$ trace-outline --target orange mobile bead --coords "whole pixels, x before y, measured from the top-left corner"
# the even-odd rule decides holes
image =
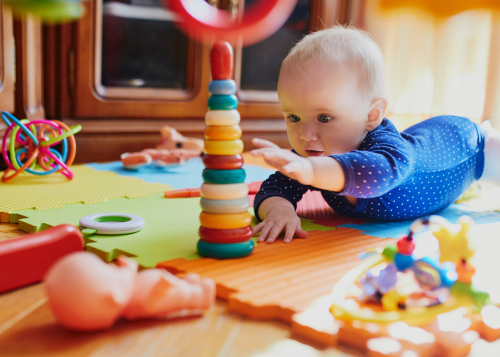
[[[204,132],[205,138],[207,140],[224,141],[228,141],[237,140],[241,138],[242,132],[241,128],[238,124],[233,126],[207,126]]]

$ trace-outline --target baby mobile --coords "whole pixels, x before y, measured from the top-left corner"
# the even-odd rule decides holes
[[[26,172],[37,175],[48,175],[54,173],[59,172],[71,180],[74,176],[69,167],[73,162],[76,152],[76,145],[74,135],[82,129],[81,125],[77,125],[69,127],[65,124],[57,120],[48,120],[44,119],[28,120],[26,119],[20,120],[8,112],[2,111],[2,118],[8,127],[5,132],[2,142],[2,155],[7,167],[2,176],[2,182],[7,182]]]

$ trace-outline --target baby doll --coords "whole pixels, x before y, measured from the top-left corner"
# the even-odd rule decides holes
[[[188,274],[183,280],[162,269],[147,269],[137,272],[138,264],[131,259],[124,256],[117,257],[117,265],[107,264],[95,255],[87,252],[78,252],[63,257],[52,266],[44,278],[44,283],[51,309],[60,324],[70,329],[84,331],[90,331],[110,328],[118,318],[122,316],[129,320],[135,320],[141,318],[167,318],[191,315],[198,315],[207,310],[215,303],[215,281],[207,278],[202,279],[196,274]]]
[[[299,219],[295,212],[297,203],[308,190],[318,190],[332,209],[341,214],[387,221],[412,219],[439,211],[447,207],[476,180],[481,176],[500,181],[499,163],[500,135],[493,129],[486,130],[465,118],[454,116],[442,116],[429,119],[399,133],[391,122],[384,118],[387,106],[385,95],[384,62],[380,50],[367,33],[353,28],[337,26],[305,36],[291,51],[283,62],[278,83],[278,95],[286,123],[288,137],[293,151],[283,150],[267,140],[254,139],[253,144],[260,148],[252,151],[253,155],[263,157],[267,163],[279,170],[263,183],[255,199],[254,207],[257,218],[263,221],[255,227],[254,233],[260,232],[259,241],[273,242],[281,232],[285,231],[284,242],[290,242],[294,234],[298,237],[308,236],[301,228]]]

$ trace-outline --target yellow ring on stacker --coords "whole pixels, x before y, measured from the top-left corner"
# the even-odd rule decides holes
[[[203,198],[215,200],[226,200],[239,199],[244,198],[248,196],[248,186],[246,183],[228,184],[214,184],[202,183],[200,190],[200,196]]]
[[[233,110],[210,110],[206,113],[205,117],[205,121],[207,125],[216,126],[229,126],[238,125],[240,122],[240,113],[235,109]]]
[[[232,126],[208,126],[205,128],[204,135],[206,140],[221,141],[229,141],[236,140],[240,139],[242,135],[242,131],[240,125],[236,125]]]
[[[206,154],[211,155],[233,155],[242,154],[244,146],[242,140],[224,141],[218,141],[206,140],[204,144],[204,150]]]
[[[214,214],[202,212],[199,217],[201,226],[206,228],[215,229],[235,229],[247,227],[251,224],[252,217],[249,212],[238,213],[234,214]]]

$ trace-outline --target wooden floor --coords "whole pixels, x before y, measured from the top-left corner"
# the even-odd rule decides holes
[[[0,356],[49,356],[53,357],[62,356],[141,356],[224,357],[228,356],[243,357],[264,351],[275,342],[290,338],[295,339],[291,335],[289,326],[280,322],[251,320],[228,311],[226,302],[219,301],[211,312],[200,318],[192,318],[173,321],[149,320],[132,322],[120,321],[110,330],[96,333],[79,333],[68,331],[57,324],[47,303],[42,284],[37,284],[0,295]],[[0,223],[0,240],[10,239],[25,234],[14,224]],[[318,356],[357,356],[356,351],[325,349],[302,340],[298,339],[302,343],[306,343],[317,349]]]
[[[119,321],[111,330],[94,333],[78,333],[69,331],[61,327],[56,323],[47,303],[42,284],[37,284],[0,295],[0,356],[49,356],[53,357],[62,356],[141,356],[224,357],[228,356],[245,357],[267,350],[274,344],[294,340],[310,346],[307,352],[295,354],[295,356],[305,357],[360,356],[358,352],[345,349],[322,348],[291,335],[289,326],[283,323],[272,321],[254,321],[228,311],[226,302],[218,301],[214,309],[204,317],[172,321],[146,320],[133,322]],[[500,223],[493,223],[476,227],[477,244],[476,264],[478,271],[477,283],[482,287],[494,285],[490,291],[496,301],[500,301],[500,287],[498,276],[500,269]],[[479,357],[500,356],[500,340],[490,344],[480,340],[474,346],[471,356]],[[17,229],[17,225],[0,223],[0,241],[25,234]],[[291,353],[264,353],[260,357],[289,357]]]

